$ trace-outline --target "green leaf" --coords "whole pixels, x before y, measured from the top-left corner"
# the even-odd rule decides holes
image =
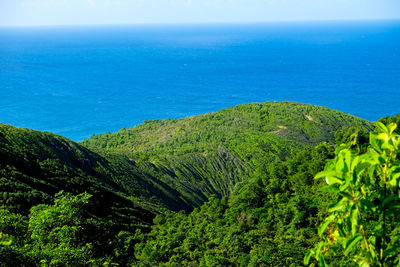
[[[395,179],[393,179],[387,182],[390,186],[395,187],[397,184],[397,180]]]
[[[396,196],[389,196],[385,198],[383,202],[383,206],[387,206],[386,205],[391,203],[392,202],[396,200],[398,200],[400,199]]]
[[[351,162],[350,171],[353,172],[355,168],[359,165],[360,158],[361,157],[357,156],[355,157],[351,160]]]
[[[369,170],[369,175],[371,182],[375,182],[376,179],[374,175],[376,167],[376,165],[372,165]]]
[[[343,150],[339,156],[339,157],[335,165],[335,169],[337,173],[339,173],[344,172],[345,166],[345,160],[343,158],[343,154],[348,150]]]
[[[358,226],[358,213],[355,205],[354,204],[351,210],[351,221],[352,235],[354,236],[357,230]]]
[[[312,256],[312,252],[310,251],[308,251],[304,258],[304,265],[308,265],[311,257]]]
[[[393,172],[392,172],[391,176],[391,180],[388,182],[392,187],[393,185],[393,187],[397,185],[397,181],[400,176],[400,173],[398,168],[395,168],[397,169]]]
[[[339,195],[343,197],[344,198],[346,198],[350,200],[354,200],[353,196],[347,192],[339,192]]]
[[[348,179],[344,182],[346,183],[342,183],[339,188],[341,192],[342,191],[345,191],[349,186],[351,182],[351,181],[352,180]]]
[[[400,172],[397,172],[393,174],[392,172],[392,177],[391,175],[392,179],[398,179],[400,176]]]
[[[353,236],[351,239],[350,238],[346,244],[346,248],[344,252],[345,255],[347,256],[351,251],[354,246],[364,238],[360,235],[355,235],[357,236]]]
[[[378,121],[376,124],[376,126],[380,131],[380,132],[388,134],[389,132],[387,127],[382,123]]]
[[[339,177],[331,176],[327,176],[326,179],[327,184],[331,185],[338,184],[342,184],[343,182]]]
[[[371,164],[370,162],[363,159],[363,161],[359,156],[358,162],[353,171],[354,171],[355,175],[359,177],[360,176],[368,169]]]
[[[319,263],[320,267],[327,267],[329,266],[326,262],[323,255],[321,254],[323,253],[319,254]]]
[[[333,222],[335,218],[334,214],[331,215],[325,219],[325,221],[319,226],[318,231],[319,236],[323,236],[322,235],[325,231],[328,226]]]
[[[397,127],[396,123],[391,123],[387,126],[388,132],[388,134],[391,135]]]
[[[332,212],[341,210],[345,209],[346,205],[347,204],[343,202],[345,201],[341,201],[337,203],[330,206],[328,210],[328,212]]]
[[[336,171],[323,171],[318,173],[317,173],[314,178],[315,179],[324,178],[328,176],[332,176],[336,175]]]
[[[338,155],[342,150],[347,149],[347,145],[345,144],[340,144],[340,145],[336,147],[335,152],[336,155]]]
[[[351,152],[350,150],[346,150],[345,153],[345,166],[346,166],[348,171],[352,170],[351,169],[352,161]]]
[[[370,157],[373,162],[374,160],[374,163],[379,163],[378,158],[379,157],[381,152],[379,152],[373,148],[369,147],[371,148],[368,148],[368,154]]]

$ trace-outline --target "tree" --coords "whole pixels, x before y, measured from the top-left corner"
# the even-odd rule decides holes
[[[33,207],[30,214],[28,230],[34,245],[33,252],[36,256],[41,259],[41,264],[55,266],[60,266],[87,265],[92,257],[92,244],[88,243],[84,240],[86,226],[93,222],[89,222],[84,207],[88,205],[88,201],[91,195],[84,193],[76,196],[62,192],[56,194],[55,204],[50,206],[43,204]]]
[[[325,170],[316,175],[314,179],[325,178],[327,185],[322,190],[337,195],[337,201],[329,207],[326,219],[319,225],[318,232],[323,240],[307,253],[303,261],[307,266],[313,257],[322,266],[328,266],[326,260],[335,255],[345,255],[349,257],[360,266],[400,266],[400,192],[399,188],[400,174],[400,135],[395,133],[397,125],[393,123],[386,126],[378,121],[376,132],[370,132],[369,149],[361,155],[350,148],[352,144],[342,144],[336,150],[336,157],[327,163]]]

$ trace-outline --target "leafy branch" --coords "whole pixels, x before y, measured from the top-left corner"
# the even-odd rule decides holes
[[[325,178],[327,185],[322,190],[337,195],[337,202],[331,205],[328,210],[328,215],[319,227],[318,233],[322,240],[305,255],[304,265],[315,265],[316,261],[321,266],[328,266],[326,259],[334,255],[343,255],[348,256],[360,266],[400,266],[400,246],[399,237],[395,233],[399,231],[400,225],[399,215],[400,207],[400,193],[399,189],[400,173],[400,161],[398,157],[400,150],[400,135],[394,133],[397,125],[393,123],[386,126],[378,121],[376,131],[370,133],[369,148],[363,155],[351,150],[348,145],[342,144],[335,151],[336,157],[327,164],[324,170],[316,175],[315,179]]]

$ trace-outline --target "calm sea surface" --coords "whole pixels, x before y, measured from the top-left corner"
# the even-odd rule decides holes
[[[376,22],[247,24],[227,25],[62,27],[14,28],[0,28],[0,122],[17,126],[54,132],[78,141],[95,133],[112,132],[124,127],[131,127],[149,119],[177,118],[214,111],[242,103],[289,100],[325,106],[356,115],[369,120],[376,120],[382,116],[400,114],[400,21],[391,21]]]

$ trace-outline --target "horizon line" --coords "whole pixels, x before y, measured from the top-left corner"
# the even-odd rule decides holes
[[[307,23],[320,22],[325,23],[334,22],[338,23],[355,22],[391,22],[400,21],[400,17],[398,18],[371,18],[349,19],[324,19],[294,20],[277,20],[255,21],[230,21],[222,22],[218,21],[202,22],[157,22],[153,23],[149,22],[123,23],[103,23],[71,24],[34,24],[36,25],[28,24],[20,24],[0,25],[0,28],[27,28],[62,27],[78,27],[115,26],[172,26],[195,25],[230,25],[234,24],[238,25],[259,24],[274,24]]]

